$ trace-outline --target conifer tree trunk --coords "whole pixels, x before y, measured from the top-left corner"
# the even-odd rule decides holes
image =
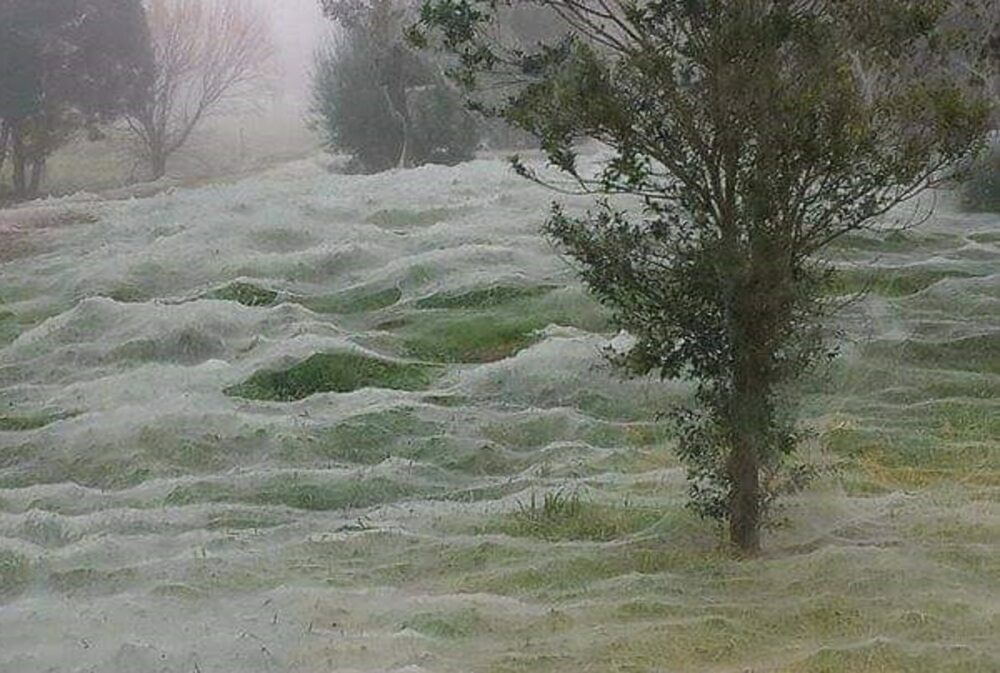
[[[23,129],[17,124],[12,130],[12,178],[14,194],[18,198],[24,198],[27,194],[27,158],[25,152],[25,148],[23,134]]]
[[[10,125],[5,121],[0,120],[0,172],[1,174],[8,154],[8,149],[10,141],[11,131]]]

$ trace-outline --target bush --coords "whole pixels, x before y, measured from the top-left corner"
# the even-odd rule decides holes
[[[432,163],[452,165],[472,159],[479,142],[479,130],[475,119],[465,108],[461,96],[444,82],[439,81],[428,88],[415,92],[410,99],[413,133],[412,156],[417,164]]]
[[[967,210],[983,212],[1000,212],[1000,143],[994,143],[979,156],[971,165],[968,170],[963,187],[962,200],[963,205]]]
[[[404,144],[404,123],[393,105],[386,82],[401,77],[410,129],[405,165],[414,166],[430,163],[454,164],[472,158],[479,142],[478,121],[465,109],[461,98],[428,61],[411,50],[398,44],[387,49],[368,38],[366,29],[355,28],[318,54],[313,82],[313,111],[315,126],[323,133],[328,148],[352,155],[352,169],[361,172],[377,172],[399,166]]]

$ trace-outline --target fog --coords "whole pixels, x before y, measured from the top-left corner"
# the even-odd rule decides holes
[[[323,35],[329,28],[329,24],[323,17],[317,0],[258,0],[267,10],[272,25],[276,51],[275,64],[275,89],[285,102],[300,104],[307,99],[313,54]]]

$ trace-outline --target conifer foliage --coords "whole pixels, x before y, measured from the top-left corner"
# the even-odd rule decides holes
[[[409,20],[406,8],[393,0],[373,0],[370,4],[324,0],[324,11],[341,29],[340,34],[318,55],[313,86],[313,111],[317,126],[332,149],[350,154],[356,171],[375,172],[397,167],[409,167],[429,163],[452,164],[471,159],[478,145],[479,131],[477,120],[465,107],[461,95],[445,78],[434,60],[410,47],[404,39],[403,30]]]

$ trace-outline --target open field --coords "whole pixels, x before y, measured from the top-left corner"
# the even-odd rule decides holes
[[[137,201],[53,200],[0,214],[0,672],[157,673],[403,673],[745,673],[993,673],[1000,666],[1000,217],[957,214],[942,191],[934,218],[917,231],[848,238],[835,259],[848,269],[832,295],[870,286],[873,294],[843,310],[841,356],[797,393],[813,435],[801,453],[820,473],[806,489],[784,499],[759,560],[736,562],[721,549],[719,531],[685,511],[684,471],[673,454],[671,427],[659,414],[690,395],[687,383],[622,379],[601,357],[612,334],[608,314],[587,296],[537,228],[553,195],[514,176],[499,160],[365,176],[333,176],[308,159],[229,184],[180,189]]]
[[[68,144],[60,148],[48,159],[41,192],[46,195],[62,196],[83,192],[106,195],[118,199],[120,195],[151,194],[173,187],[189,187],[219,180],[219,175],[231,179],[246,176],[275,165],[313,155],[320,145],[319,138],[304,125],[308,115],[301,105],[274,103],[245,111],[229,110],[227,114],[209,117],[195,131],[188,142],[171,157],[166,176],[157,182],[146,182],[150,170],[134,139],[123,124],[104,127],[98,140],[90,140],[81,132]],[[11,163],[7,162],[0,174],[0,205],[4,202],[2,188],[9,188]]]

